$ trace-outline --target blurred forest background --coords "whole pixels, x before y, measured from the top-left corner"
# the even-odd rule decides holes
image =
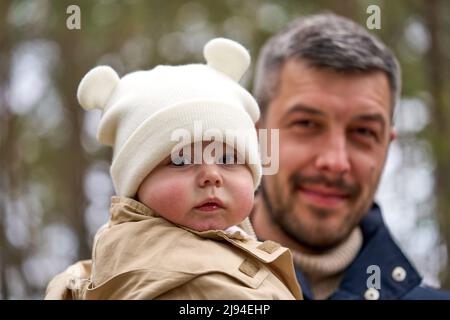
[[[100,146],[95,137],[100,113],[83,111],[76,102],[76,90],[81,77],[92,67],[99,64],[109,64],[121,75],[139,69],[149,69],[158,64],[178,64],[204,61],[200,50],[210,38],[221,36],[237,40],[249,49],[253,60],[252,68],[242,82],[251,89],[253,68],[259,49],[266,39],[291,20],[299,16],[328,10],[351,18],[364,26],[370,14],[366,12],[368,6],[374,4],[381,8],[381,30],[371,30],[390,46],[398,56],[403,70],[403,96],[395,118],[400,138],[393,143],[377,197],[384,211],[385,218],[395,238],[424,276],[428,284],[450,289],[450,140],[450,2],[445,0],[379,1],[302,1],[238,0],[198,1],[164,0],[94,1],[21,1],[1,0],[0,6],[0,299],[42,299],[47,282],[74,261],[89,258],[94,233],[108,218],[109,200],[114,191],[108,173],[111,150]],[[77,4],[81,10],[81,30],[69,30],[66,25],[68,5]]]

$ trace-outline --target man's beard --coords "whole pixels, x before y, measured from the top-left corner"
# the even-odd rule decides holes
[[[300,188],[312,184],[316,185],[321,184],[327,187],[337,189],[343,192],[347,195],[346,201],[352,202],[358,199],[361,193],[361,187],[357,184],[352,184],[348,183],[342,178],[331,180],[322,175],[310,177],[304,176],[299,173],[295,173],[288,181],[287,199],[283,200],[284,189],[276,179],[273,191],[273,197],[270,198],[263,182],[261,188],[262,197],[268,213],[273,223],[277,224],[284,233],[303,247],[315,252],[322,252],[338,245],[347,238],[352,230],[359,222],[362,213],[353,213],[345,215],[351,219],[347,219],[338,230],[327,231],[321,224],[322,219],[325,224],[325,219],[334,214],[333,209],[325,209],[309,206],[308,210],[312,211],[317,219],[313,226],[307,224],[301,219],[301,215],[297,215],[294,211],[297,200],[296,194]],[[366,210],[365,204],[360,210]]]

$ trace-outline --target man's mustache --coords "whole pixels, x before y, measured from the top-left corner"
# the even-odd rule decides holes
[[[321,184],[329,188],[337,189],[352,198],[357,196],[360,192],[361,187],[357,184],[352,184],[348,183],[342,178],[334,179],[330,179],[323,175],[307,176],[303,175],[299,173],[296,173],[291,176],[290,180],[290,184],[293,190],[305,187],[308,185],[314,185]]]

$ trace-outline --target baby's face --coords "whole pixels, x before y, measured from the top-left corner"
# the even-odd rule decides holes
[[[194,150],[192,145],[191,157],[186,153],[174,158],[169,156],[158,165],[145,179],[140,186],[137,193],[138,200],[152,209],[163,217],[172,222],[196,230],[201,231],[218,229],[223,230],[244,220],[249,214],[253,206],[254,196],[254,186],[251,171],[245,164],[236,164],[236,150],[227,150],[223,145],[223,152],[213,153],[215,163],[208,164],[202,159],[201,164],[193,164]],[[202,153],[210,142],[203,142]]]

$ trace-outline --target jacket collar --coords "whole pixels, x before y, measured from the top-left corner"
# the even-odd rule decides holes
[[[383,220],[381,211],[378,205],[374,203],[372,207],[363,219],[360,224],[363,235],[363,246],[355,259],[344,272],[344,276],[339,288],[329,299],[364,299],[364,295],[368,288],[368,284],[372,283],[369,279],[375,273],[370,270],[369,266],[379,267],[380,273],[380,282],[379,299],[398,299],[420,284],[422,280],[419,274],[405,256],[393,239],[388,230]],[[298,279],[302,287],[305,299],[313,299],[313,295],[305,278],[298,269],[296,271]],[[398,267],[402,268],[406,273],[406,278],[402,281],[396,281],[393,277],[393,270]]]

